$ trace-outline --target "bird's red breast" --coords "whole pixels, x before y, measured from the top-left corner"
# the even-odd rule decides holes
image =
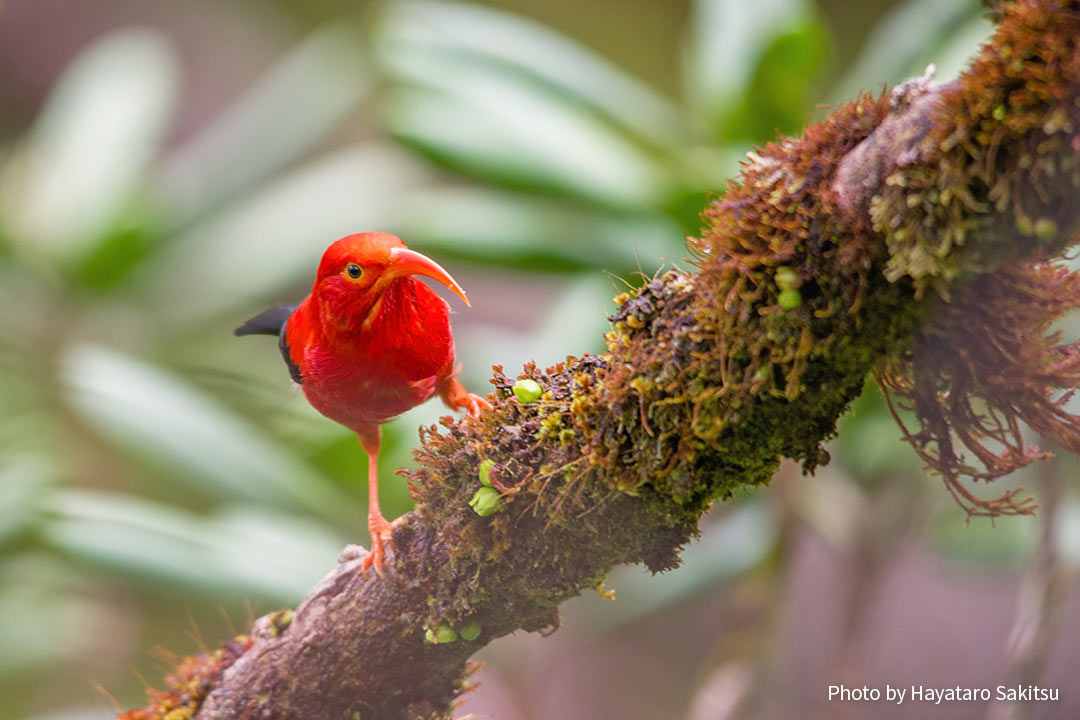
[[[423,271],[459,291],[455,281],[433,262],[405,248],[395,236],[376,233],[367,233],[341,239],[325,253],[311,294],[297,308],[284,327],[290,360],[299,368],[303,390],[310,403],[324,415],[355,430],[380,424],[427,400],[454,371],[454,349],[447,303],[410,273]]]
[[[441,382],[453,373],[454,350],[447,304],[422,282],[406,276],[397,280],[386,290],[383,300],[367,327],[330,325],[321,320],[311,296],[299,306],[286,325],[290,356],[299,368],[303,379],[302,388],[310,403],[324,415],[355,430],[365,426],[382,423],[427,400]]]

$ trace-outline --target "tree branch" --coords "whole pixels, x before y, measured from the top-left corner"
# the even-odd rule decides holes
[[[747,486],[767,483],[783,456],[799,460],[808,472],[829,458],[822,448],[870,370],[905,351],[937,298],[1013,260],[1059,254],[1077,234],[1080,190],[1080,3],[1029,0],[1007,6],[996,33],[961,79],[946,86],[911,85],[887,98],[862,97],[806,130],[802,139],[783,139],[754,153],[740,180],[706,210],[703,237],[691,241],[698,272],[669,272],[620,302],[605,355],[574,358],[544,373],[529,365],[522,374],[544,388],[542,399],[524,404],[512,394],[513,381],[496,368],[492,412],[421,432],[420,469],[408,475],[417,506],[397,531],[386,578],[365,579],[359,570],[362,551],[352,547],[295,613],[281,612],[257,620],[251,636],[238,639],[215,655],[190,657],[147,709],[128,713],[127,718],[445,718],[466,683],[469,657],[484,644],[516,630],[540,631],[558,626],[557,605],[602,581],[617,563],[643,563],[655,572],[674,567],[709,504]],[[477,468],[492,460],[491,481],[501,494],[500,509],[482,518],[468,504],[481,486]]]

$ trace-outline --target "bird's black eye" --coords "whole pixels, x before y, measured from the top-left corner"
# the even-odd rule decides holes
[[[357,264],[353,263],[347,265],[346,272],[350,278],[356,279],[361,277],[363,273],[363,268]]]

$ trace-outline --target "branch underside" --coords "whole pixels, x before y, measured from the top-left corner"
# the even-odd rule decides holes
[[[469,656],[489,641],[516,630],[538,631],[557,627],[559,603],[599,584],[617,563],[643,563],[655,572],[674,567],[709,504],[745,487],[767,483],[783,457],[799,460],[808,472],[829,459],[822,446],[871,371],[908,356],[934,322],[934,306],[1007,263],[1031,262],[1061,253],[1080,229],[1080,3],[1076,2],[1032,0],[1007,6],[996,34],[963,77],[946,86],[913,85],[890,97],[857,99],[796,139],[783,139],[754,153],[741,178],[703,213],[708,227],[692,243],[697,273],[668,272],[621,302],[604,356],[573,358],[543,373],[531,365],[522,372],[545,389],[540,400],[522,405],[511,392],[513,381],[496,368],[493,410],[481,416],[422,430],[418,470],[407,475],[418,505],[396,532],[386,578],[364,579],[357,550],[349,552],[295,612],[267,615],[231,650],[189,659],[147,709],[127,713],[126,718],[446,718],[466,683]],[[480,487],[476,468],[491,460],[490,480],[501,495],[500,510],[482,518],[467,504]]]

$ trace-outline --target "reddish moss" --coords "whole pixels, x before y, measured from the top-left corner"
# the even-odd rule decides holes
[[[947,298],[949,282],[992,269],[1004,261],[1031,256],[1039,250],[1049,257],[1065,249],[1080,218],[1080,154],[1075,150],[1080,133],[1079,78],[1080,74],[1080,5],[1073,0],[1036,0],[1002,5],[1003,17],[993,36],[960,79],[943,90],[937,102],[948,113],[938,117],[923,139],[913,145],[871,207],[875,229],[884,235],[890,256],[886,269],[889,278],[912,277],[919,293],[930,286]]]
[[[165,677],[166,690],[148,689],[150,702],[147,708],[133,710],[118,715],[118,720],[188,720],[194,717],[206,696],[217,682],[223,672],[251,647],[252,641],[248,635],[240,635],[227,642],[214,653],[202,653],[185,657],[178,663],[175,672]]]
[[[871,204],[876,229],[884,234],[891,255],[885,271],[890,278],[911,277],[919,293],[933,287],[942,300],[930,299],[934,310],[907,353],[880,371],[878,378],[885,392],[916,413],[917,431],[901,424],[905,437],[971,515],[1031,514],[1036,504],[1013,489],[992,500],[979,499],[961,484],[961,477],[989,481],[1049,455],[1025,443],[1020,423],[1073,451],[1080,451],[1079,417],[1066,412],[1064,404],[1080,380],[1080,346],[1062,343],[1059,334],[1048,332],[1054,321],[1080,304],[1080,278],[1056,263],[1015,260],[1026,257],[1052,257],[1075,242],[1080,213],[1080,2],[1049,1],[1001,4],[1002,22],[971,68],[941,94],[940,102],[951,111],[911,150],[913,162],[888,178],[888,187]]]
[[[988,482],[1050,455],[1025,441],[1023,425],[1070,450],[1080,453],[1080,416],[1068,412],[1065,406],[1080,383],[1080,342],[1063,343],[1060,331],[1051,331],[1052,322],[1080,306],[1080,276],[1057,263],[1036,263],[1004,268],[977,279],[955,294],[952,302],[942,303],[931,322],[921,330],[912,350],[877,375],[891,407],[893,395],[899,398],[901,406],[914,412],[919,430],[910,430],[893,411],[907,440],[931,469],[942,476],[954,498],[972,515],[1029,514],[1037,507],[1032,499],[1013,489],[990,501],[971,494],[960,481],[965,477]]]

